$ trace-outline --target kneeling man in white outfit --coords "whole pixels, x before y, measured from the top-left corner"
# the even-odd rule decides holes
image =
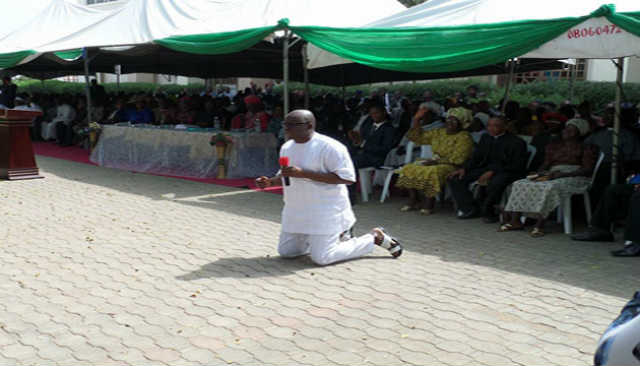
[[[376,245],[383,247],[395,258],[401,256],[403,248],[397,240],[389,235],[381,228],[373,228],[369,234],[353,238],[351,232],[356,220],[352,210],[346,185],[355,183],[356,177],[354,166],[346,147],[336,140],[315,131],[315,116],[309,110],[294,110],[286,116],[284,124],[285,131],[291,139],[282,146],[279,156],[288,158],[290,164],[285,164],[275,177],[270,178],[262,176],[256,179],[256,184],[261,188],[283,185],[284,197],[284,206],[282,214],[282,226],[278,248],[279,254],[283,257],[295,257],[309,254],[315,264],[324,265],[360,257],[371,253]]]

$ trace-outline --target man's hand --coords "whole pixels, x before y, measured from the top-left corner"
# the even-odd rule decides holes
[[[293,166],[286,166],[288,167],[283,167],[281,168],[281,172],[282,176],[287,177],[304,178],[304,171],[301,169],[297,167]]]
[[[421,107],[423,108],[419,108],[417,112],[415,114],[413,118],[416,119],[421,119],[424,117],[428,110],[426,107]]]
[[[459,169],[454,171],[447,176],[448,179],[458,178],[461,179],[464,177],[465,173],[465,169]]]
[[[421,162],[421,165],[426,166],[430,166],[437,165],[438,163],[438,161],[433,159],[428,159]]]
[[[360,133],[357,131],[352,130],[347,133],[347,134],[352,143],[357,146],[361,144],[362,140]]]
[[[257,177],[255,181],[257,186],[262,189],[267,188],[272,186],[272,182],[271,179],[265,176]]]
[[[483,185],[487,185],[491,179],[493,177],[494,173],[493,171],[488,171],[481,175],[478,180],[478,184]]]

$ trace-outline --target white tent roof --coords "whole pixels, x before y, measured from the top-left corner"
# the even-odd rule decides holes
[[[65,0],[48,0],[46,6],[40,7],[40,11],[30,17],[29,21],[16,29],[0,38],[0,48],[1,52],[11,52],[22,51],[26,49],[45,48],[47,43],[53,40],[61,40],[77,32],[81,32],[105,17],[110,14],[110,11],[102,10],[78,5]]]
[[[430,27],[484,24],[526,20],[536,20],[584,16],[596,10],[609,1],[603,0],[559,1],[553,0],[523,1],[505,0],[433,0],[367,24],[365,28],[422,27]],[[592,30],[588,37],[570,37],[565,33],[539,47],[521,57],[563,59],[568,58],[612,58],[636,55],[640,55],[640,39],[618,28],[614,34],[601,35],[593,33],[598,29],[611,24],[605,17],[590,18],[571,31]],[[309,68],[315,68],[350,62],[316,47],[309,47]],[[640,11],[640,6],[638,0],[615,0],[616,12]]]
[[[4,16],[2,20],[2,27],[0,27],[0,39],[13,32],[20,29],[26,25],[44,9],[50,4],[51,0],[20,0],[20,6],[16,6],[15,3],[8,1],[3,2],[0,6],[6,7],[1,9],[2,14],[10,14],[10,16]]]
[[[12,34],[0,43],[0,53],[14,52],[31,49],[41,52],[49,52],[89,47],[141,44],[172,36],[225,32],[267,26],[276,26],[280,19],[288,18],[291,25],[315,25],[335,27],[353,27],[368,23],[387,14],[394,13],[405,8],[396,0],[192,0],[131,0],[123,6],[108,13],[72,4],[62,0],[54,0],[53,4],[32,21],[32,25]]]
[[[548,0],[526,1],[500,0],[433,0],[410,8],[398,13],[367,24],[367,27],[424,27],[487,24],[523,20],[534,20],[581,16],[590,14],[604,4],[615,3],[617,12],[625,12],[638,11],[640,8],[638,0],[580,0],[566,1]]]

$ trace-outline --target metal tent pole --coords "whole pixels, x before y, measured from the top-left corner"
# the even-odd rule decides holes
[[[92,122],[92,108],[90,88],[89,73],[89,52],[88,48],[83,48],[84,63],[85,81],[86,85],[87,115],[87,121],[88,123]]]
[[[577,65],[570,65],[570,69],[569,90],[569,100],[573,105],[574,101],[574,86],[576,78],[577,70]]]
[[[305,109],[309,110],[310,104],[310,94],[309,96],[310,90],[308,72],[308,63],[307,48],[307,44],[305,44],[302,48],[302,58],[304,78],[304,91],[305,89],[304,103]]]
[[[510,63],[508,77],[505,88],[505,92],[502,105],[501,108],[501,113],[504,115],[510,92],[511,85],[514,74],[516,60],[511,58],[508,62]]]
[[[284,104],[283,109],[285,115],[289,113],[289,92],[288,88],[289,76],[289,51],[290,31],[285,29],[285,35],[283,45],[283,100]]]
[[[614,63],[617,69],[616,90],[616,97],[615,108],[614,125],[612,139],[612,155],[611,178],[611,184],[616,184],[617,182],[619,147],[620,116],[621,105],[622,85],[624,66],[624,58],[618,58],[618,61]]]

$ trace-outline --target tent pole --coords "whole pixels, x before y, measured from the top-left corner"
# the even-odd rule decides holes
[[[307,48],[307,44],[305,44],[302,48],[302,58],[304,78],[304,91],[305,89],[304,103],[305,109],[309,110],[310,104],[310,90],[308,74],[308,67]]]
[[[618,58],[617,64],[615,63],[617,70],[615,111],[614,122],[614,126],[612,138],[612,151],[611,184],[616,184],[617,182],[619,147],[620,116],[621,103],[622,85],[624,62],[624,58]]]
[[[289,49],[290,31],[285,29],[285,34],[283,46],[283,99],[284,105],[283,107],[285,115],[289,113],[289,93],[288,89],[289,77]]]
[[[87,121],[88,123],[92,122],[92,109],[90,89],[89,72],[89,52],[88,48],[84,48],[84,63],[85,81],[86,85],[87,115]]]
[[[513,59],[509,59],[509,70],[508,77],[505,88],[505,93],[503,98],[503,102],[501,108],[501,113],[504,115],[509,96],[512,80],[514,75],[515,63],[516,61]]]
[[[576,78],[576,65],[570,65],[570,69],[569,90],[569,100],[573,105],[574,101],[574,85]]]

